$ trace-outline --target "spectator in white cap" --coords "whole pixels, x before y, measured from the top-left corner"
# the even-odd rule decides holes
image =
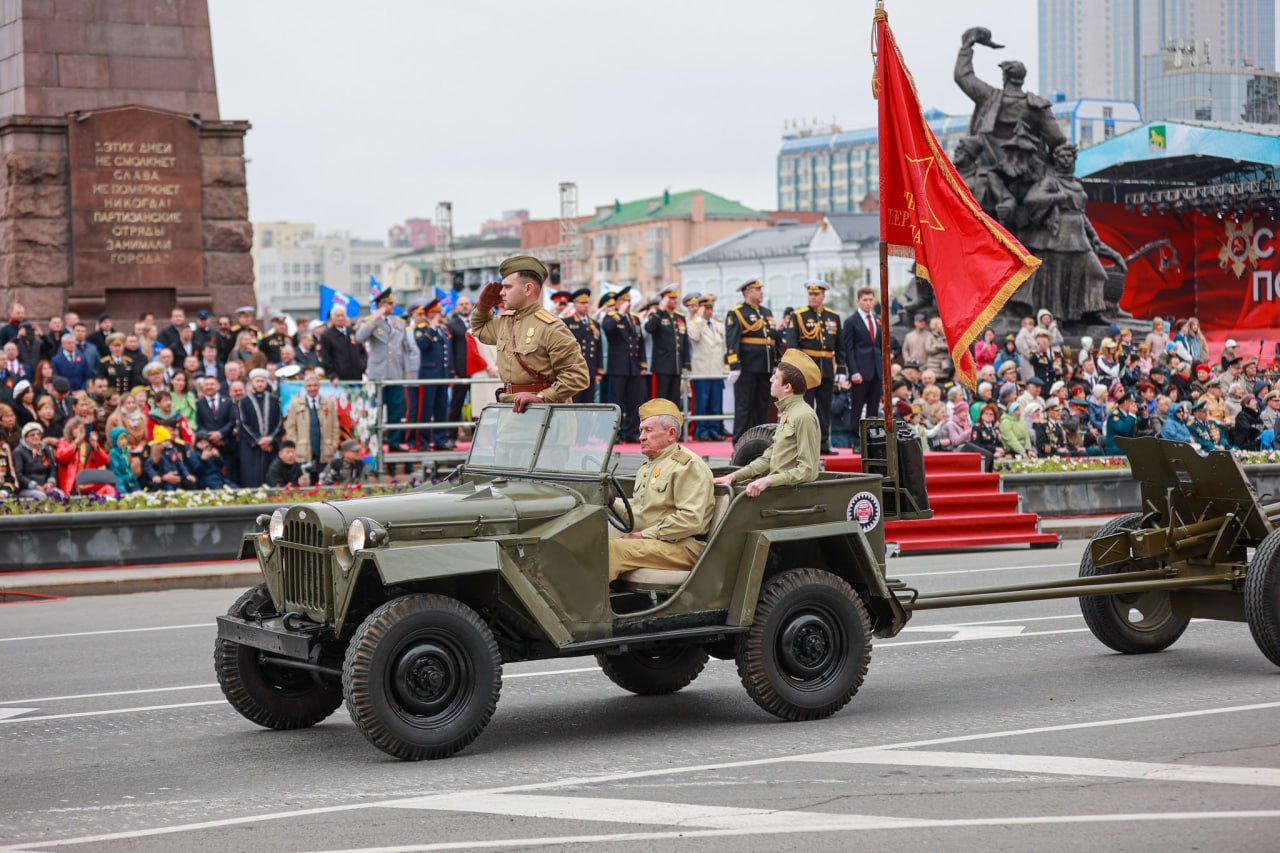
[[[1239,359],[1236,351],[1238,344],[1236,340],[1229,338],[1224,343],[1220,359],[1221,370],[1226,371],[1229,365],[1233,359]]]
[[[30,422],[21,429],[21,441],[14,453],[14,473],[18,486],[18,498],[42,500],[48,497],[61,495],[56,486],[56,464],[51,446],[44,441],[43,429],[39,422]]]
[[[1063,347],[1064,341],[1063,337],[1060,331],[1056,320],[1048,309],[1042,308],[1037,312],[1037,327],[1050,331],[1051,347],[1055,349]]]
[[[283,421],[278,397],[268,390],[269,373],[264,369],[256,368],[249,372],[250,389],[237,402],[239,417],[239,450],[238,459],[240,472],[239,483],[244,488],[256,488],[264,484],[267,470],[274,458],[276,441],[282,429]]]

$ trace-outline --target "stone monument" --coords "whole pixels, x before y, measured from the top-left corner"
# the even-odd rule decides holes
[[[19,300],[37,318],[72,310],[89,319],[104,311],[131,318],[147,310],[163,316],[174,306],[223,312],[255,302],[243,141],[248,122],[220,120],[206,0],[9,0],[0,4],[0,287],[0,307]]]
[[[1050,101],[1023,89],[1027,68],[1017,60],[1000,62],[1003,80],[998,88],[978,78],[972,66],[975,45],[1001,49],[988,29],[977,27],[964,32],[954,74],[957,85],[975,104],[968,137],[959,141],[954,159],[957,170],[982,208],[1044,261],[1033,277],[1014,294],[1004,313],[1025,316],[1044,307],[1063,323],[1098,323],[1117,308],[1103,299],[1108,274],[1098,258],[1110,258],[1122,274],[1128,268],[1124,257],[1101,241],[1084,214],[1085,193],[1074,176],[1075,154],[1054,117]],[[916,281],[908,311],[924,307],[933,300],[927,283]]]

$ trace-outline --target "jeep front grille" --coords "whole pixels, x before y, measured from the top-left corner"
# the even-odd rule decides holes
[[[324,546],[324,533],[322,527],[314,522],[291,519],[285,521],[284,534],[280,542],[285,607],[289,610],[298,610],[319,621],[324,621],[330,614],[332,587],[330,572],[332,557]]]

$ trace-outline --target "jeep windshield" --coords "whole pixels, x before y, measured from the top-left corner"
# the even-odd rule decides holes
[[[485,408],[478,423],[467,462],[467,468],[500,469],[513,472],[559,474],[600,474],[610,458],[621,413],[616,406],[532,406],[522,414],[516,414],[510,405],[492,405]]]

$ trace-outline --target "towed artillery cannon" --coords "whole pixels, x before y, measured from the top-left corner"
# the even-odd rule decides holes
[[[1140,486],[1143,511],[1115,518],[1098,531],[1083,557],[1077,578],[1006,586],[912,595],[904,604],[909,611],[1078,597],[1086,624],[1098,639],[1112,649],[1129,655],[1166,649],[1180,637],[1192,618],[1246,622],[1261,652],[1280,666],[1280,503],[1263,505],[1237,459],[1227,450],[1202,455],[1188,444],[1153,438],[1117,439]]]

